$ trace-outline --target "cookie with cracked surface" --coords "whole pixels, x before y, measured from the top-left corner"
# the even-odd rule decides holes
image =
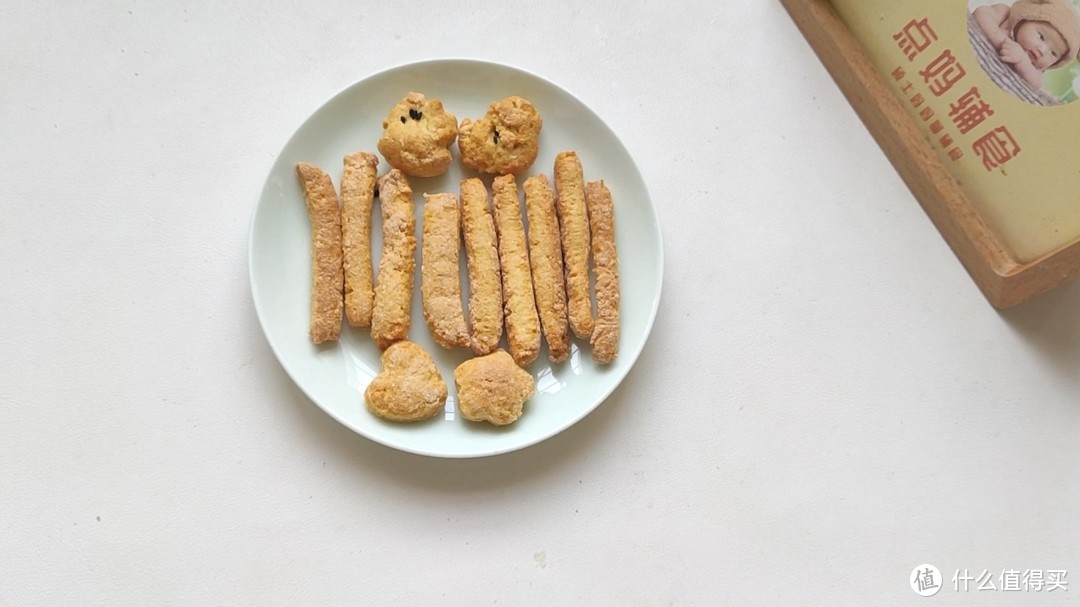
[[[532,102],[518,96],[511,96],[491,104],[484,116],[474,121],[463,118],[459,130],[459,146],[463,165],[480,172],[501,175],[519,173],[529,168],[537,158],[542,119]]]
[[[458,137],[457,118],[445,110],[440,99],[428,99],[422,93],[410,92],[390,110],[383,122],[383,133],[377,145],[378,149],[390,165],[410,176],[423,177],[433,177],[443,174],[451,164],[452,158],[449,148]]]

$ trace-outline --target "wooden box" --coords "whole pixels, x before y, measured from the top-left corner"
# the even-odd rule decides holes
[[[1076,73],[1076,88],[1080,91],[1080,71],[1074,47],[1058,65],[1034,74],[1023,61],[1008,63],[994,46],[995,30],[985,26],[987,12],[976,10],[991,0],[782,0],[783,4],[859,116],[991,304],[1000,308],[1012,306],[1053,288],[1080,273],[1080,153],[1080,104],[1068,78]],[[1046,0],[1016,0],[1012,16],[1023,16],[1027,6]],[[1007,36],[1024,34],[1004,20],[1000,26]],[[1051,82],[1070,89],[1056,95],[1046,91]],[[1059,19],[1062,31],[1072,26],[1065,11]],[[1038,67],[1036,54],[1027,55],[1031,67]],[[1029,88],[1036,97],[1024,98]],[[1043,91],[1050,102],[1041,103]]]

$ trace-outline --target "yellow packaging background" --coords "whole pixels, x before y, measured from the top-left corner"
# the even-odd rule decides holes
[[[916,91],[928,91],[917,72],[943,50],[948,48],[967,72],[961,81],[941,97],[925,94],[925,100],[953,136],[964,157],[957,160],[950,159],[947,148],[934,144],[939,156],[954,175],[986,221],[1020,262],[1032,261],[1080,239],[1080,102],[1048,107],[1032,105],[999,88],[981,68],[970,43],[967,29],[968,3],[964,0],[897,0],[881,1],[859,0],[832,0],[834,7],[868,53],[883,77],[930,139],[937,141],[890,73],[899,66],[905,69]],[[987,129],[1005,125],[1021,148],[1021,152],[998,169],[988,171],[971,146]],[[962,136],[948,117],[950,102],[975,85],[994,112],[981,126]],[[893,36],[913,20],[928,19],[939,40],[910,62]]]

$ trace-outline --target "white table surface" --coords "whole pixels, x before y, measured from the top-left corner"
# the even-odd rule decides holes
[[[735,605],[1060,604],[1080,595],[1080,282],[1015,309],[998,313],[986,303],[825,72],[778,2],[512,3],[324,2],[12,2],[0,4],[0,168],[4,192],[0,237],[0,369],[0,605]],[[499,60],[549,77],[594,107],[621,136],[645,174],[662,220],[666,258],[663,301],[651,338],[631,375],[605,404],[573,428],[528,450],[482,460],[438,460],[392,451],[342,428],[301,394],[276,361],[255,319],[247,275],[248,226],[265,174],[292,131],[325,100],[354,81],[391,65],[444,55]],[[920,599],[906,584],[911,570],[923,562],[943,570],[1069,569],[1070,590],[1051,593],[955,592],[950,584],[934,599]]]

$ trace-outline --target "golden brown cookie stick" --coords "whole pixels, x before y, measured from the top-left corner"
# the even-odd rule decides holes
[[[311,294],[310,335],[315,344],[339,339],[341,327],[343,275],[340,216],[337,194],[330,176],[317,167],[308,163],[301,162],[296,165],[297,173],[302,182],[311,226],[312,287]]]
[[[591,337],[592,357],[598,364],[610,364],[616,358],[619,338],[619,315],[620,293],[617,252],[616,247],[613,203],[610,191],[602,181],[587,182],[585,193],[591,231],[591,241],[597,312],[594,329]]]
[[[584,183],[582,166],[575,152],[565,151],[557,155],[554,168],[555,176],[557,209],[560,223],[568,300],[568,312],[570,327],[578,338],[586,338],[591,335],[593,328],[588,268],[590,240],[589,222],[584,197]]]
[[[540,325],[533,292],[533,285],[516,181],[513,175],[495,177],[492,184],[494,217],[497,236],[502,281],[504,310],[507,338],[510,354],[518,365],[524,367],[535,360],[540,346]]]
[[[487,355],[496,349],[502,333],[503,315],[499,265],[496,236],[493,220],[488,207],[487,189],[479,179],[472,178],[461,181],[462,222],[470,288],[469,303],[471,330],[471,347],[477,355]]]
[[[411,301],[415,263],[414,256],[416,246],[415,229],[415,220],[411,189],[403,173],[396,168],[379,179],[379,194],[382,217],[383,244],[375,293],[371,327],[371,334],[378,347],[384,350],[395,342],[407,339],[411,318]]]
[[[524,183],[526,209],[529,225],[528,238],[535,299],[544,336],[547,342],[550,362],[564,362],[569,357],[569,345],[564,275],[560,233],[555,207],[554,194],[547,176],[540,174],[528,178]]]
[[[373,270],[371,252],[371,217],[376,178],[376,170],[379,162],[377,157],[370,153],[361,151],[344,156],[344,170],[341,183],[341,218],[345,289],[345,312],[349,325],[355,327],[368,327],[371,322],[373,299]]]
[[[459,260],[459,250],[461,245],[460,211],[455,194],[441,193],[432,195],[424,195],[421,280],[422,303],[426,321],[436,342],[445,348],[469,347],[471,342],[462,307]]]

